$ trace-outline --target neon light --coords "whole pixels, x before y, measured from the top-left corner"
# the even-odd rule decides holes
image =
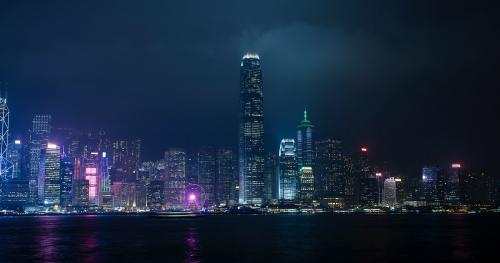
[[[461,168],[461,164],[459,163],[454,163],[450,166],[453,168]]]

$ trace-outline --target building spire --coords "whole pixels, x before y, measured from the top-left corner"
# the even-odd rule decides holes
[[[304,121],[307,121],[307,109],[305,106],[304,111]]]

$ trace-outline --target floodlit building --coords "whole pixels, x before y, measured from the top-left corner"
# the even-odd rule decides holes
[[[229,148],[218,148],[216,156],[216,168],[217,172],[216,177],[216,187],[215,191],[216,197],[216,202],[218,205],[229,206],[233,205],[237,203],[237,198],[238,194],[236,191],[236,187],[238,184],[237,174],[235,165],[237,162],[233,150]]]
[[[242,58],[240,70],[240,112],[239,135],[239,203],[244,204],[262,204],[264,200],[264,162],[265,157],[264,148],[264,113],[262,73],[260,57],[256,54],[252,54],[248,53]]]
[[[295,144],[295,139],[282,139],[280,144],[279,153],[279,163],[278,167],[279,185],[279,199],[284,200],[299,200],[299,178],[298,174]]]
[[[186,154],[184,150],[175,148],[173,148],[166,151],[165,154],[165,201],[166,209],[171,210],[183,210],[183,203],[185,195],[186,175]]]
[[[42,114],[38,114],[33,117],[32,123],[32,127],[30,131],[29,159],[29,178],[29,203],[33,205],[38,203],[39,183],[38,179],[39,179],[41,155],[42,150],[46,147],[48,143],[51,130],[51,115]],[[42,202],[44,200],[39,200]]]
[[[313,200],[314,198],[314,178],[313,171],[311,167],[303,166],[305,167],[300,168],[299,174],[300,182],[300,198],[302,201],[309,202]]]
[[[52,143],[48,143],[45,149],[42,149],[40,158],[38,182],[38,197],[41,204],[46,205],[60,205],[60,159],[61,155],[60,151],[60,147]]]
[[[382,203],[384,206],[391,207],[395,207],[397,204],[397,195],[396,178],[392,177],[391,177],[384,179],[383,188],[383,198]]]

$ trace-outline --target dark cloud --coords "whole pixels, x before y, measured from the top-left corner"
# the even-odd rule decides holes
[[[157,2],[115,1],[3,1],[0,17],[0,79],[9,82],[9,95],[14,133],[22,133],[29,127],[31,115],[36,112],[53,113],[56,125],[84,127],[98,126],[106,128],[118,136],[142,136],[148,158],[160,158],[162,150],[170,146],[195,146],[205,144],[236,145],[238,109],[239,61],[244,52],[255,51],[261,54],[264,69],[266,132],[267,148],[274,151],[281,137],[292,135],[305,105],[309,108],[319,136],[343,138],[352,148],[362,144],[368,144],[377,159],[392,161],[396,167],[414,173],[423,163],[462,160],[480,167],[493,167],[494,145],[498,145],[497,87],[500,83],[498,17],[491,3],[459,1],[264,1],[225,1],[216,4],[208,1]]]

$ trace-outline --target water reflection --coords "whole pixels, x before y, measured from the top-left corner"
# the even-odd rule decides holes
[[[53,262],[57,261],[58,253],[58,240],[57,225],[60,218],[56,216],[42,216],[36,218],[36,229],[37,231],[35,235],[36,249],[35,253],[37,258],[44,262]]]
[[[197,263],[202,261],[199,258],[199,251],[200,253],[199,246],[199,235],[197,227],[194,225],[190,225],[192,226],[189,226],[186,232],[185,240],[186,254],[185,252],[186,257],[185,262],[188,263]]]
[[[86,219],[82,222],[82,228],[83,232],[82,241],[79,246],[82,253],[82,261],[90,263],[98,262],[96,255],[98,251],[97,242],[98,244],[96,229],[96,221],[97,217],[94,215],[87,215],[82,218]]]

